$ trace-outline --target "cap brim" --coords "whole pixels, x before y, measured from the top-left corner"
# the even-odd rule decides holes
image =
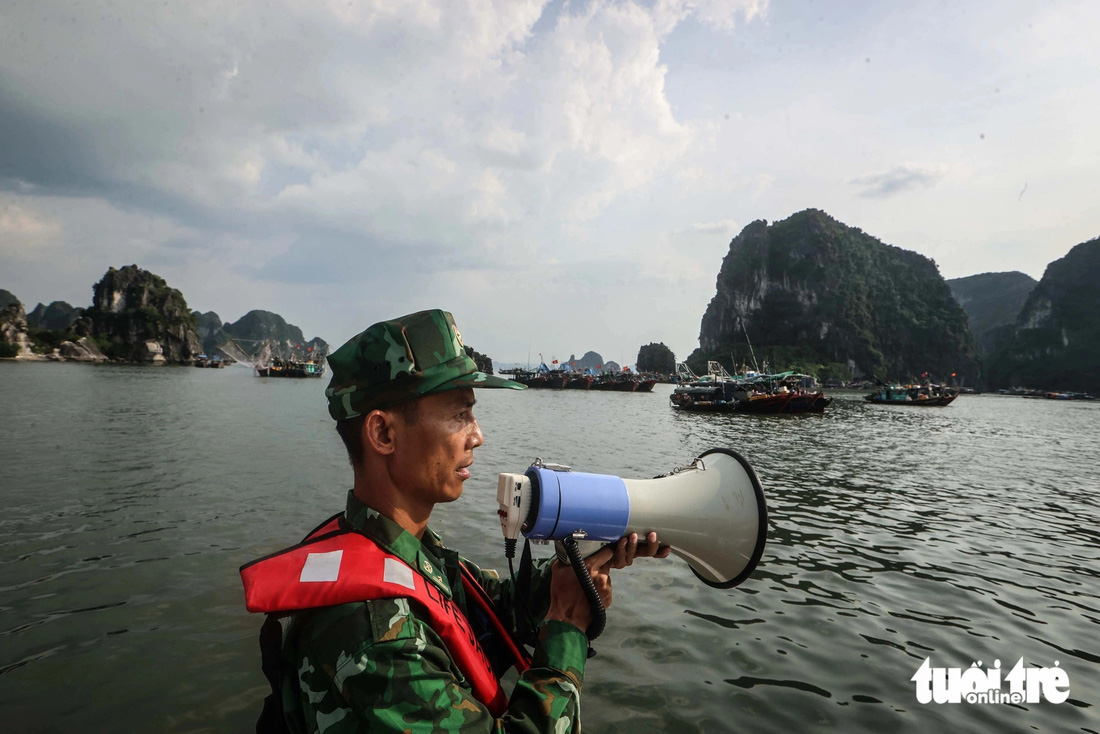
[[[421,394],[431,394],[461,388],[491,388],[526,389],[527,385],[493,375],[488,375],[482,372],[473,372],[447,381]],[[419,397],[416,395],[410,395],[409,398]]]
[[[447,387],[443,389],[463,387],[480,388],[489,388],[526,389],[527,385],[494,375],[489,375],[479,371],[468,375],[464,375],[446,383]]]

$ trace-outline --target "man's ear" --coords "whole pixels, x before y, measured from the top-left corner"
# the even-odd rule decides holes
[[[365,450],[381,455],[388,455],[393,453],[396,447],[395,436],[395,416],[390,412],[376,409],[370,412],[365,419],[361,439]]]

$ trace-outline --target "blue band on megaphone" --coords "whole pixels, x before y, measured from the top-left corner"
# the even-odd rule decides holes
[[[619,476],[557,471],[531,466],[525,474],[531,478],[537,497],[536,518],[525,535],[531,539],[562,539],[582,529],[589,540],[616,541],[625,534],[630,514],[630,501],[625,483]]]

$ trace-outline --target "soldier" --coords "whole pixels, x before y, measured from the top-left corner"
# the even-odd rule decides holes
[[[325,395],[355,473],[345,512],[324,523],[302,543],[242,567],[248,610],[270,612],[261,634],[265,671],[273,687],[257,729],[301,734],[394,731],[450,732],[454,731],[579,732],[579,695],[584,672],[591,610],[572,568],[550,560],[535,562],[526,600],[511,579],[501,581],[445,548],[427,525],[434,505],[458,499],[469,476],[474,450],[485,441],[473,412],[475,387],[523,389],[521,384],[479,372],[465,352],[451,314],[434,309],[375,324],[343,345],[328,358],[333,375]],[[636,557],[669,555],[651,532],[643,545],[635,534],[591,556],[585,563],[605,606],[612,602],[609,570],[629,566]],[[514,642],[527,617],[541,624],[533,657]],[[498,678],[514,665],[520,677],[508,696]],[[294,612],[281,645],[278,617]]]

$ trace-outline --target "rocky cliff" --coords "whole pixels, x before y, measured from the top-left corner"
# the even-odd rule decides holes
[[[203,346],[203,352],[209,356],[217,355],[217,347],[230,338],[223,330],[223,322],[217,313],[211,311],[204,313],[193,311],[192,316],[196,324],[196,332]]]
[[[1076,246],[1064,257],[1050,264],[1039,282],[1029,295],[1015,322],[1012,332],[997,349],[989,361],[989,379],[993,388],[1019,386],[1057,390],[1100,391],[1100,287],[1100,237]]]
[[[716,293],[702,318],[699,349],[688,359],[694,370],[705,366],[706,359],[719,359],[731,370],[734,354],[739,361],[748,357],[750,341],[758,357],[769,355],[772,369],[794,367],[824,375],[910,379],[927,372],[935,379],[947,379],[954,372],[962,379],[977,379],[976,354],[965,316],[933,261],[919,254],[885,244],[858,229],[843,224],[812,208],[770,225],[763,221],[752,222],[731,243],[718,275]]]
[[[483,372],[489,375],[494,374],[494,369],[492,359],[486,355],[479,353],[470,346],[464,345],[464,350],[467,356],[473,359],[479,371]]]
[[[566,364],[574,363],[573,368],[582,371],[589,368],[596,370],[601,369],[604,362],[603,358],[600,354],[593,351],[586,351],[582,357],[576,358],[574,354],[571,354],[569,360],[566,360]]]
[[[994,351],[998,338],[1012,333],[1017,318],[1029,295],[1038,282],[1021,272],[999,272],[995,273],[985,273],[947,281],[953,295],[967,313],[970,330],[981,353],[988,354]]]
[[[70,328],[75,337],[90,336],[106,346],[105,352],[109,358],[144,363],[187,363],[202,351],[201,343],[194,329],[195,325],[184,297],[178,290],[169,287],[163,279],[134,265],[119,269],[111,268],[93,288],[93,304]]]
[[[676,370],[676,361],[674,353],[663,343],[651,343],[640,347],[636,362],[638,372],[652,372],[664,374],[674,374]]]
[[[84,309],[74,307],[64,301],[53,301],[47,306],[39,302],[34,310],[27,315],[27,321],[28,329],[33,330],[64,331],[69,328],[79,317],[83,315]]]
[[[9,358],[26,357],[31,355],[31,351],[27,328],[25,311],[21,303],[9,292],[0,290],[0,358]]]

